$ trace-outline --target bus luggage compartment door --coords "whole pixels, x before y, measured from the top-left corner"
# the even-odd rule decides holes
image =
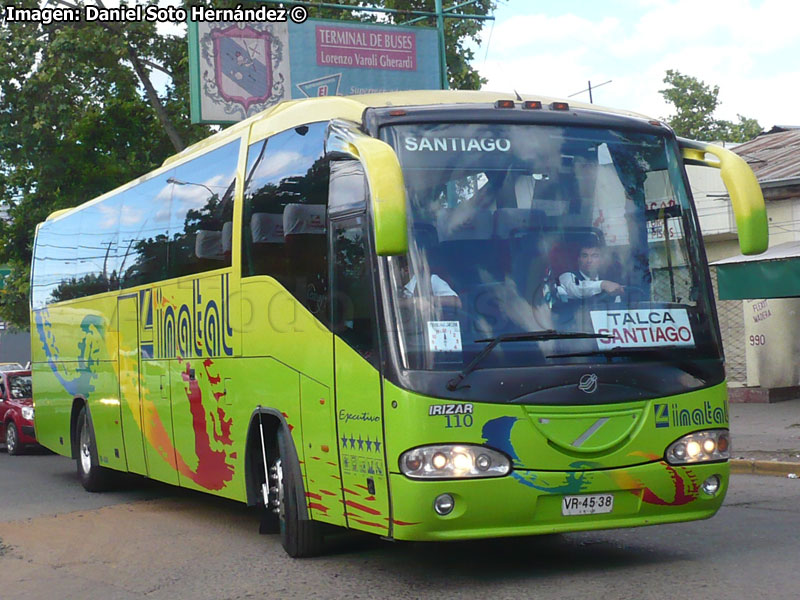
[[[334,416],[333,398],[328,388],[301,374],[300,379],[300,392],[302,420],[303,451],[305,459],[306,485],[306,498],[308,507],[314,519],[341,526],[345,525],[340,473],[336,450],[337,444]]]
[[[119,378],[123,436],[128,467],[128,471],[147,476],[147,469],[144,451],[140,386],[139,314],[137,295],[123,296],[118,299],[117,313],[119,338],[118,351]]]

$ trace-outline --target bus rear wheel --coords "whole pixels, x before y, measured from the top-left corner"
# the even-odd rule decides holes
[[[278,432],[278,454],[270,469],[270,477],[276,500],[280,527],[281,542],[284,549],[291,557],[298,558],[315,556],[321,552],[323,538],[319,523],[309,520],[300,519],[300,503],[305,498],[298,498],[297,490],[301,488],[302,482],[299,466],[289,451],[291,439],[288,433],[281,428]]]
[[[76,436],[78,441],[77,471],[80,482],[88,492],[99,492],[107,490],[111,484],[112,475],[110,471],[100,466],[94,433],[90,418],[86,407],[82,407],[78,416]]]

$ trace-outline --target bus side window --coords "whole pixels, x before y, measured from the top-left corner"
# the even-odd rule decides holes
[[[95,204],[82,209],[78,214],[80,222],[80,235],[78,239],[78,252],[74,282],[74,293],[75,297],[80,297],[107,292],[119,288],[119,280],[117,266],[119,215],[120,197],[107,199],[102,205]]]
[[[243,250],[242,277],[265,275],[273,277],[290,293],[323,323],[328,324],[328,259],[326,230],[329,165],[324,155],[324,139],[327,123],[313,123],[279,133],[265,140],[252,143],[248,151],[242,229]]]
[[[168,279],[231,266],[231,228],[238,156],[240,141],[235,141],[207,153],[176,168],[173,176],[167,180],[171,185],[171,204],[168,233]]]
[[[43,308],[52,301],[61,283],[64,263],[60,256],[59,247],[62,243],[59,237],[54,222],[44,222],[39,228],[37,235],[34,255],[32,263],[31,286],[32,309],[35,310]]]
[[[167,180],[172,171],[158,175],[131,188],[121,194],[120,203],[115,205],[115,214],[119,224],[119,233],[117,243],[117,268],[119,273],[120,287],[125,288],[164,280],[167,255],[166,241],[169,218],[169,201],[170,185]]]
[[[35,275],[32,287],[33,309],[43,308],[47,303],[68,300],[81,296],[76,283],[76,273],[78,246],[80,235],[80,214],[44,222],[40,227],[36,243],[36,249],[33,268]]]

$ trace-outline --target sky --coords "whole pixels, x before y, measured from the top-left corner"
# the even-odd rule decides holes
[[[800,125],[800,0],[499,0],[494,22],[486,21],[480,46],[474,46],[473,66],[488,81],[482,89],[568,98],[588,102],[587,81],[594,86],[611,81],[593,90],[594,104],[639,112],[655,118],[666,118],[674,111],[659,94],[668,68],[718,86],[720,103],[714,117],[737,121],[737,114],[756,119],[766,130],[776,125]],[[160,24],[161,32],[185,35],[185,24]],[[161,0],[161,5],[177,5],[179,0]],[[106,0],[105,6],[119,6],[119,0]],[[462,0],[444,0],[445,8]]]
[[[494,23],[486,22],[480,46],[476,48],[473,65],[488,82],[482,89],[566,97],[586,89],[588,80],[594,85],[612,81],[592,91],[595,104],[639,112],[657,118],[668,117],[673,111],[660,94],[667,69],[673,69],[719,87],[719,104],[714,117],[737,121],[737,114],[756,119],[766,130],[775,125],[800,125],[800,0],[562,0],[557,2],[536,0],[500,0]],[[574,100],[589,102],[588,92],[576,94]]]

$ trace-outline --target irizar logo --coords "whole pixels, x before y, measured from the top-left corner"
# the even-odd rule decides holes
[[[676,426],[682,427],[724,425],[728,424],[728,415],[727,406],[712,408],[710,401],[704,401],[703,407],[691,410],[687,409],[679,409],[677,403],[668,404],[664,403],[654,403],[655,423],[656,428]]]
[[[429,416],[442,415],[467,414],[473,414],[473,404],[444,404],[442,405],[433,405],[429,406]]]
[[[582,391],[586,393],[594,393],[598,386],[598,379],[596,374],[586,374],[581,377],[579,383],[578,388]]]

